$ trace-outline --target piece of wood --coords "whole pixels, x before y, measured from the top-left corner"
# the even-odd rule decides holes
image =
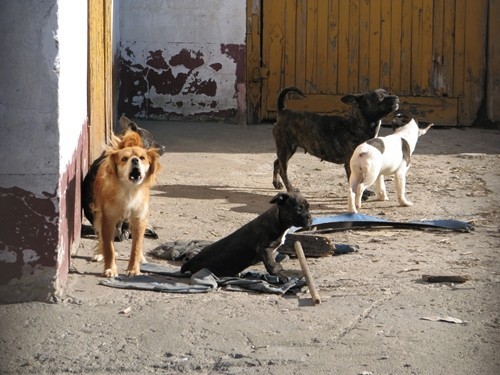
[[[378,87],[393,91],[390,80],[392,67],[391,64],[391,45],[393,37],[391,35],[391,2],[384,1],[381,3],[380,16],[380,58],[379,75],[380,75]]]
[[[130,306],[120,311],[119,314],[127,314],[133,309]]]
[[[316,74],[319,63],[317,60],[314,64],[313,62],[318,53],[318,43],[317,26],[318,22],[317,5],[317,1],[309,0],[307,4],[306,22],[305,26],[306,34],[305,41],[306,39],[306,56],[313,57],[306,59],[305,70],[305,88],[307,92],[313,93],[317,93],[316,82]]]
[[[334,93],[338,92],[338,53],[339,31],[339,0],[332,0],[329,2],[330,8],[328,22],[328,60],[327,79],[327,83],[329,87],[328,93]]]
[[[411,22],[412,18],[412,0],[403,0],[401,7],[401,58],[400,62],[401,68],[401,75],[400,88],[399,95],[408,95],[412,94],[411,87],[411,77],[412,55],[412,49],[413,47],[411,42],[412,34]]]
[[[309,290],[311,296],[315,304],[321,304],[321,299],[317,290],[313,279],[308,267],[306,260],[301,243],[297,240],[294,245],[296,252],[300,265],[305,277]]]
[[[370,51],[368,46],[370,45],[370,5],[369,0],[363,0],[360,2],[359,15],[359,46],[364,46],[358,50],[359,58],[359,66],[358,70],[359,78],[359,92],[365,92],[371,89],[369,82],[370,78],[369,70],[370,68]]]
[[[422,279],[425,281],[432,283],[447,282],[459,283],[463,283],[469,280],[470,280],[470,276],[466,275],[422,275]]]
[[[297,46],[294,39],[289,36],[294,35],[296,28],[297,6],[295,1],[291,0],[285,0],[285,5],[284,28],[285,33],[284,48],[284,56],[283,60],[284,68],[284,82],[283,87],[295,86],[296,80],[296,52]]]
[[[316,235],[296,234],[287,234],[284,243],[279,247],[278,251],[281,253],[291,255],[295,255],[296,252],[294,247],[295,242],[299,241],[303,244],[306,249],[304,253],[306,257],[322,257],[334,255],[333,254],[335,250],[335,245],[328,238],[321,236]]]
[[[421,95],[432,95],[433,93],[430,86],[431,82],[431,76],[433,56],[433,10],[434,0],[422,0],[422,15],[421,24],[422,31],[421,36],[421,79],[420,84],[421,90]]]
[[[360,47],[359,43],[360,35],[360,19],[359,6],[360,8],[359,0],[351,0],[348,2],[344,2],[349,4],[349,8],[348,13],[349,17],[348,38],[347,42],[348,44],[348,50],[347,54],[348,58],[348,68],[347,72],[348,84],[348,89],[347,93],[355,93],[359,92],[359,53]]]
[[[402,1],[392,1],[391,18],[391,36],[390,59],[390,85],[389,85],[391,92],[398,93],[400,92],[401,82],[401,57],[402,35]]]

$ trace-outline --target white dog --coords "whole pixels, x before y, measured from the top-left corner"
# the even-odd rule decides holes
[[[426,133],[433,124],[421,129],[415,119],[406,117],[402,119],[394,119],[393,128],[397,126],[393,134],[383,137],[373,138],[357,146],[350,160],[351,173],[349,178],[348,211],[356,213],[361,206],[362,192],[376,182],[377,194],[377,200],[388,200],[384,179],[384,176],[394,175],[398,199],[400,206],[410,206],[414,204],[405,197],[405,186],[406,174],[410,165],[410,160],[419,137]]]

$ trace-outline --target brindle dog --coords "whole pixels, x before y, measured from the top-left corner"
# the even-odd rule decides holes
[[[274,163],[273,184],[276,189],[280,189],[284,186],[279,180],[279,174],[288,192],[293,191],[299,191],[290,182],[287,175],[288,162],[299,147],[322,160],[344,165],[348,179],[350,175],[349,161],[354,150],[359,144],[377,136],[379,131],[382,118],[397,110],[399,106],[399,98],[394,95],[389,95],[383,88],[361,94],[353,95],[346,95],[341,98],[343,102],[352,106],[352,115],[345,117],[319,114],[308,112],[299,112],[285,109],[285,99],[288,93],[292,92],[304,97],[306,96],[298,89],[293,86],[282,90],[278,98],[278,117],[273,129],[273,134],[276,145],[277,158]]]

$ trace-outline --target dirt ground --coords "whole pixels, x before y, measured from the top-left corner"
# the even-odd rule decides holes
[[[66,373],[265,374],[500,374],[500,264],[499,247],[500,159],[500,131],[484,129],[451,129],[435,128],[420,139],[408,176],[407,191],[415,206],[403,208],[396,204],[393,181],[387,181],[390,200],[385,202],[366,201],[360,212],[396,220],[456,219],[474,222],[475,231],[468,233],[392,229],[337,232],[328,236],[335,242],[359,245],[358,253],[307,260],[323,302],[315,307],[306,288],[298,295],[277,295],[223,291],[200,294],[175,294],[115,289],[99,285],[103,265],[89,262],[96,240],[84,238],[73,259],[66,299],[56,303],[26,303],[0,306],[0,373]],[[153,190],[150,220],[159,233],[159,240],[146,239],[144,246],[148,252],[164,242],[179,240],[218,240],[268,208],[268,202],[276,193],[271,183],[274,148],[270,125],[245,126],[211,123],[175,123],[138,121],[168,147],[161,159],[163,168],[159,183]],[[313,216],[343,213],[347,206],[347,188],[343,168],[301,153],[292,158],[289,170],[291,180],[309,200]],[[461,284],[423,282],[423,275],[468,275],[471,280]],[[117,246],[120,253],[119,270],[124,271],[131,242],[127,241]],[[449,317],[461,319],[463,324],[426,320],[422,317]],[[299,262],[293,258],[284,264],[285,270],[300,270]],[[168,262],[147,256],[150,262]],[[128,314],[120,313],[130,306]]]

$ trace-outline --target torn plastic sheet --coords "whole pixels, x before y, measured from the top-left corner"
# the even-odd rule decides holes
[[[205,268],[192,275],[189,273],[181,273],[178,267],[174,268],[153,263],[141,263],[141,272],[145,272],[150,273],[130,277],[120,276],[100,281],[99,284],[110,287],[122,289],[131,289],[173,293],[205,293],[217,290],[220,288],[231,291],[258,292],[276,294],[297,294],[299,290],[307,284],[303,278],[290,277],[288,282],[282,284],[278,277],[267,273],[255,270],[251,270],[243,272],[237,277],[217,277],[209,270]]]
[[[449,230],[463,232],[470,232],[474,230],[473,223],[450,219],[411,221],[407,222],[395,221],[377,217],[356,213],[344,213],[346,214],[318,217],[313,218],[311,226],[312,230],[309,228],[302,228],[292,227],[288,233],[316,234],[355,229],[364,229],[376,227],[381,228],[386,227],[402,229],[421,229],[419,230],[432,229]]]

